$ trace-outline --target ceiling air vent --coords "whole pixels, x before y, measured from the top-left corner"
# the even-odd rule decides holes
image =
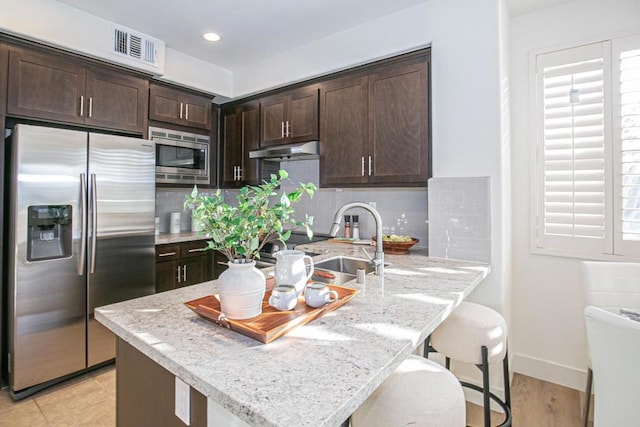
[[[134,32],[126,28],[119,26],[114,26],[112,35],[113,39],[112,47],[115,54],[125,56],[130,59],[151,65],[158,66],[158,53],[159,43],[163,48],[163,43],[149,36]]]

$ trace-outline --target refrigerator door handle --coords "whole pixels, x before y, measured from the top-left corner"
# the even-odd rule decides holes
[[[91,204],[92,226],[91,245],[90,254],[91,252],[90,267],[90,274],[94,274],[95,272],[96,251],[97,243],[97,211],[96,174],[91,174],[91,195],[90,200]]]
[[[88,222],[87,213],[87,195],[86,176],[85,172],[80,174],[81,188],[81,226],[80,249],[78,269],[78,275],[80,276],[84,275],[85,271],[85,267],[87,246],[87,242],[86,238],[87,234],[87,220]]]

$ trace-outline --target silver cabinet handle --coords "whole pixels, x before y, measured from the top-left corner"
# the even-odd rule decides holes
[[[285,136],[285,122],[283,122],[285,121],[281,122],[281,137],[284,138]]]
[[[96,257],[97,237],[97,195],[96,174],[91,174],[91,196],[92,224],[91,249],[90,270],[90,274],[94,274],[95,270]]]
[[[241,181],[242,179],[242,167],[240,166],[238,166],[238,180]]]
[[[93,98],[91,97],[89,97],[89,110],[88,117],[91,118],[92,116],[92,108],[93,100],[92,102]]]
[[[202,252],[206,250],[206,248],[197,248],[195,249],[189,249],[188,251],[189,253]]]
[[[81,245],[79,257],[78,272],[80,276],[84,275],[85,270],[85,266],[87,246],[86,240],[87,234],[87,197],[86,174],[82,173],[80,174],[81,188],[81,203],[82,205],[80,210],[82,215],[81,222],[81,236],[80,241]]]
[[[291,136],[291,125],[288,120],[287,122],[286,120],[286,136],[289,137]]]
[[[80,110],[79,112],[81,117],[84,116],[84,97],[85,96],[81,95],[80,100]]]
[[[161,253],[157,255],[160,257],[164,257],[169,256],[176,255],[176,252],[169,252],[165,253]]]
[[[181,275],[180,266],[178,266],[177,269],[177,283],[181,283]]]
[[[368,156],[368,173],[370,177],[372,174],[372,156]]]
[[[186,282],[187,280],[187,267],[186,263],[183,267],[183,281]]]
[[[188,108],[189,104],[187,103],[185,103],[185,119],[188,120],[189,120],[189,110]]]
[[[183,117],[183,104],[181,101],[180,105],[180,109],[179,118],[182,119]]]
[[[365,159],[363,155],[361,158],[361,176],[364,176],[365,174]]]

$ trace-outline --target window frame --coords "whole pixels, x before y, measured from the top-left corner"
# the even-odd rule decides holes
[[[594,260],[619,260],[640,261],[640,241],[623,241],[621,231],[621,170],[621,134],[619,101],[620,97],[619,83],[620,75],[619,53],[623,50],[631,48],[640,48],[640,34],[635,34],[596,40],[544,49],[530,52],[529,58],[530,80],[530,175],[532,179],[530,183],[530,252],[535,254]],[[540,107],[540,96],[543,95],[540,85],[542,78],[539,72],[538,57],[564,51],[570,54],[572,50],[584,48],[591,45],[601,45],[605,47],[603,51],[604,73],[603,77],[605,126],[604,157],[605,166],[604,212],[605,234],[603,239],[594,239],[593,244],[583,246],[558,244],[552,236],[547,235],[541,240],[556,243],[550,246],[540,246],[539,241],[542,233],[545,189],[544,172],[544,122],[544,109]]]

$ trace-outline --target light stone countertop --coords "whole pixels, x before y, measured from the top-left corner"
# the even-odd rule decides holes
[[[264,344],[200,318],[182,303],[216,292],[216,280],[107,306],[96,309],[96,318],[117,335],[169,371],[250,425],[271,426],[339,426],[376,388],[488,274],[490,266],[476,263],[429,258],[423,250],[412,250],[410,255],[386,255],[386,261],[393,264],[385,269],[384,279],[368,274],[364,286],[349,281],[345,286],[359,288],[360,292],[346,305],[268,344]],[[361,246],[321,242],[301,245],[297,248],[323,254],[313,258],[319,260],[336,255],[363,257]],[[263,271],[269,276],[272,268]]]
[[[200,232],[183,231],[183,232],[174,234],[168,233],[162,233],[155,236],[155,245],[168,244],[179,243],[191,241],[204,240],[209,238]]]

